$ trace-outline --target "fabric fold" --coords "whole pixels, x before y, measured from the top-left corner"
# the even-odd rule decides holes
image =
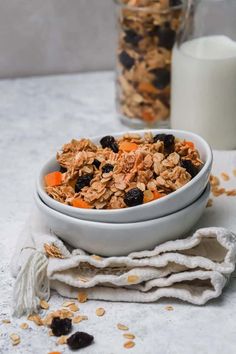
[[[70,297],[77,297],[79,291],[87,293],[89,299],[95,299],[113,301],[144,302],[153,302],[165,297],[170,297],[180,299],[196,305],[203,305],[208,301],[220,295],[228,279],[235,269],[236,255],[236,236],[231,232],[223,228],[212,227],[199,229],[192,235],[187,238],[168,242],[158,245],[155,249],[132,253],[127,256],[111,257],[102,257],[88,254],[83,250],[76,250],[65,244],[43,224],[38,214],[34,212],[19,238],[16,251],[12,261],[12,273],[19,278],[22,268],[35,251],[48,256],[47,269],[47,277],[50,282],[50,287],[63,296]],[[24,279],[25,284],[34,284],[33,280]],[[22,284],[18,283],[18,289],[23,289]]]

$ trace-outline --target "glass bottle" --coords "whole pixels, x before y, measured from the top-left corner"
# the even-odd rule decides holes
[[[116,97],[117,109],[119,117],[123,123],[132,127],[169,127],[169,122],[170,104],[171,56],[172,50],[181,19],[184,0],[115,0],[117,7],[118,30],[117,71],[116,82]]]
[[[171,115],[171,127],[175,129],[180,129],[189,130],[197,133],[201,135],[216,149],[232,149],[236,148],[236,24],[235,20],[236,16],[236,0],[189,0],[185,18],[179,32],[173,52],[172,63],[172,84]]]

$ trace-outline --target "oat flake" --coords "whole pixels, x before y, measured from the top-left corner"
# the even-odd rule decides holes
[[[128,341],[124,343],[124,348],[129,349],[134,347],[135,346],[135,342],[131,341]]]

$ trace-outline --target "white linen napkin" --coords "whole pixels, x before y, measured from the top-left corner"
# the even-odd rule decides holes
[[[78,293],[91,299],[114,301],[141,302],[152,302],[164,297],[170,297],[180,299],[196,305],[203,305],[208,301],[219,296],[235,268],[236,256],[236,236],[225,228],[213,227],[199,229],[188,238],[171,241],[158,245],[155,249],[132,253],[124,257],[100,257],[96,255],[90,255],[79,249],[72,249],[66,245],[42,223],[39,214],[35,211],[28,221],[22,233],[19,238],[16,250],[12,260],[12,274],[17,277],[14,292],[14,299],[15,315],[20,316],[24,313],[37,312],[40,299],[48,299],[50,295],[50,288],[56,290],[61,296],[76,298]]]

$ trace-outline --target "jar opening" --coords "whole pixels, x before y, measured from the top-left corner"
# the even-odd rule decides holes
[[[182,4],[171,6],[165,9],[159,9],[151,8],[150,4],[151,5],[158,4],[159,2],[159,0],[154,0],[150,1],[150,3],[144,6],[133,5],[128,3],[129,2],[125,3],[124,0],[114,0],[115,4],[125,9],[142,12],[149,12],[161,14],[170,13],[168,12],[180,10],[184,7],[185,3],[185,0],[182,1]]]

